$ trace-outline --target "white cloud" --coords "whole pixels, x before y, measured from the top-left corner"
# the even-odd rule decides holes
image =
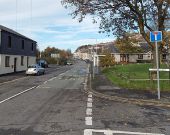
[[[0,24],[6,26],[15,30],[15,29],[22,34],[23,34],[28,37],[32,38],[37,41],[40,46],[41,51],[44,48],[49,45],[53,45],[59,48],[72,48],[74,51],[79,45],[86,44],[95,43],[95,40],[89,38],[94,37],[100,39],[104,38],[103,41],[108,41],[113,40],[110,38],[106,38],[103,36],[99,36],[98,31],[98,24],[92,24],[92,20],[89,16],[85,18],[85,19],[82,23],[78,23],[78,21],[77,20],[73,20],[71,16],[68,15],[69,11],[64,8],[61,4],[60,0],[32,0],[32,21],[31,18],[31,0],[18,0],[17,11],[16,9],[16,0],[4,0],[0,0],[0,10],[1,8],[0,17]],[[16,22],[16,18],[17,17],[17,25]],[[17,14],[16,16],[16,10]],[[91,35],[94,34],[94,36]],[[100,42],[100,40],[97,41]]]

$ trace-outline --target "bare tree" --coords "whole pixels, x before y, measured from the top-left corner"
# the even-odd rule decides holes
[[[62,4],[67,8],[71,7],[72,13],[73,18],[78,18],[79,22],[84,21],[82,20],[86,17],[85,16],[89,15],[93,16],[93,22],[99,22],[100,24],[100,31],[98,32],[105,32],[109,34],[113,34],[117,36],[121,36],[125,34],[125,33],[133,30],[136,31],[138,30],[143,37],[146,41],[151,47],[153,51],[154,57],[154,67],[156,66],[155,53],[155,49],[154,44],[150,42],[149,31],[154,31],[156,30],[163,31],[163,38],[166,32],[165,25],[165,20],[170,17],[170,0],[62,0]],[[165,43],[164,39],[160,46],[160,52]]]

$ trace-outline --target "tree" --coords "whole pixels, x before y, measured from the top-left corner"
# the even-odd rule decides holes
[[[156,57],[154,44],[150,42],[149,33],[149,31],[160,30],[158,31],[163,31],[163,38],[165,34],[165,25],[164,23],[167,18],[170,18],[170,0],[62,0],[62,4],[67,8],[71,7],[75,7],[71,9],[74,9],[72,13],[73,18],[79,17],[78,18],[79,22],[80,22],[88,15],[92,15],[93,17],[93,21],[94,23],[99,21],[100,23],[100,32],[106,32],[109,34],[111,33],[118,36],[122,36],[123,35],[127,32],[134,30],[139,30],[140,33],[153,50],[154,64],[154,68],[156,65]],[[163,39],[163,41],[160,46],[160,51],[162,50],[163,46],[164,44],[165,46],[165,39]]]
[[[120,53],[143,53],[143,51],[141,47],[134,45],[139,43],[138,42],[136,39],[130,38],[129,36],[125,36],[121,38],[118,38],[115,43],[116,47],[119,49]]]
[[[40,57],[40,50],[37,44],[36,49],[36,58],[39,59]]]
[[[110,53],[106,52],[104,54],[105,56],[100,57],[100,65],[103,67],[108,67],[109,65],[109,67],[114,65],[115,63],[115,59]]]
[[[45,59],[49,64],[56,64],[60,63],[61,59],[67,59],[68,57],[68,55],[66,51],[65,50],[61,50],[57,48],[53,47],[48,47],[44,49],[45,50],[41,52],[41,58]],[[60,58],[53,58],[52,59],[51,54],[60,54]]]
[[[72,54],[71,49],[67,49],[67,51],[66,51],[68,55],[68,57],[72,57]]]

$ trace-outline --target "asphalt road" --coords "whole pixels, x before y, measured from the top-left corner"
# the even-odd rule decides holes
[[[87,69],[88,65],[84,62],[80,61],[73,66],[53,67],[48,69],[45,75],[39,76],[31,76],[17,80],[13,82],[5,83],[0,85],[0,135],[170,135],[170,109],[151,106],[142,106],[111,101],[106,100],[94,97],[92,94],[85,94],[83,90],[86,86],[87,80]]]
[[[85,127],[84,120],[85,116],[86,96],[82,91],[87,66],[85,62],[81,62],[71,66],[65,66],[61,67],[56,70],[52,68],[47,71],[45,75],[39,76],[31,76],[9,83],[2,84],[0,87],[0,135],[62,135],[78,135],[82,134]],[[10,99],[10,97],[15,95],[27,89],[28,91]],[[33,86],[37,87],[30,90]]]

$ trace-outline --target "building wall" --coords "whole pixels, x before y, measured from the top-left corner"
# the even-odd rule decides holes
[[[127,61],[131,63],[136,63],[138,59],[139,60],[151,60],[151,53],[148,53],[144,54],[140,53],[138,54],[127,54],[123,57],[126,57],[126,63]],[[112,55],[113,56],[115,57],[115,62],[118,63],[122,62],[121,59],[121,54],[117,53],[114,54],[113,52]],[[139,59],[138,55],[143,55],[143,58],[141,59]],[[129,56],[129,60],[128,58]]]
[[[31,65],[36,63],[36,57],[32,56],[24,56],[23,65],[22,67],[21,62],[21,56],[19,55],[8,55],[0,54],[0,75],[3,74],[9,73],[13,73],[14,71],[14,58],[17,58],[16,69],[17,72],[21,71],[25,71],[27,68],[27,57],[29,58],[28,65]],[[10,56],[9,67],[5,67],[5,56]]]
[[[113,54],[111,55],[115,58],[115,62],[118,63],[120,62],[120,54]]]
[[[129,62],[132,63],[136,63],[138,58],[138,55],[129,55]]]
[[[145,54],[144,56],[143,54],[143,59],[146,60],[151,60],[151,54]]]
[[[21,36],[16,35],[12,33],[11,33],[1,30],[0,33],[1,33],[0,36],[1,41],[0,44],[0,54],[16,55],[31,56],[35,56],[36,54],[36,42],[34,41]],[[9,41],[8,37],[10,36],[11,38],[11,48],[8,47],[8,39]],[[22,49],[22,40],[24,40],[24,49]],[[32,43],[33,45],[33,52],[32,49]]]

